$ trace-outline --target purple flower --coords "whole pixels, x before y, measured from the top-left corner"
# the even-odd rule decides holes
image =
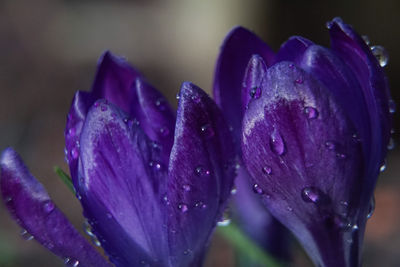
[[[223,211],[233,183],[235,167],[222,168],[236,159],[229,130],[217,106],[201,89],[187,82],[183,84],[179,96],[177,119],[165,98],[148,84],[139,73],[129,66],[127,62],[106,52],[101,59],[92,92],[76,92],[68,117],[66,131],[66,157],[69,163],[73,184],[93,233],[115,266],[201,266],[211,234]],[[4,151],[1,157],[1,187],[3,198],[8,208],[19,224],[44,246],[67,261],[70,266],[112,266],[99,255],[71,225],[62,213],[51,200],[43,187],[28,171],[17,154],[10,148]]]
[[[377,60],[367,43],[349,26],[336,18],[328,24],[331,40],[331,48],[322,47],[302,37],[294,36],[282,45],[278,53],[274,55],[269,48],[251,33],[242,28],[236,28],[229,35],[231,40],[236,40],[226,53],[227,59],[218,63],[227,65],[216,76],[216,100],[224,109],[225,114],[237,131],[241,131],[241,143],[243,159],[253,181],[255,190],[261,195],[263,203],[278,220],[293,232],[317,266],[359,266],[361,261],[360,253],[367,219],[370,215],[373,192],[379,172],[385,158],[390,137],[392,104],[387,81],[382,66],[386,64],[384,56]]]
[[[215,101],[221,108],[231,127],[237,153],[241,155],[241,136],[242,122],[248,99],[252,96],[257,98],[260,91],[254,90],[250,93],[243,90],[243,79],[246,67],[252,55],[255,54],[261,55],[267,62],[272,62],[275,56],[273,51],[254,34],[241,27],[237,27],[228,34],[223,43],[221,49],[216,65],[213,90]],[[257,243],[261,247],[269,253],[282,261],[288,261],[290,245],[289,240],[289,233],[285,227],[271,215],[263,204],[260,197],[263,191],[258,187],[253,187],[254,183],[251,185],[249,174],[242,161],[235,182],[237,190],[233,197],[233,217],[243,231]],[[268,169],[264,169],[266,173],[271,171]]]

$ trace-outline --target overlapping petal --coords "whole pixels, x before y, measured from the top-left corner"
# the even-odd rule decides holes
[[[72,225],[64,215],[55,205],[42,185],[31,175],[21,159],[13,149],[9,148],[2,153],[0,161],[1,171],[1,178],[0,180],[3,199],[7,207],[20,226],[35,238],[39,242],[48,249],[60,257],[65,259],[65,262],[74,266],[111,266],[79,233]]]
[[[189,83],[184,83],[180,93],[174,144],[171,154],[169,169],[169,177],[167,194],[169,211],[168,210],[169,242],[173,258],[173,266],[200,266],[208,241],[216,223],[221,217],[232,187],[235,168],[235,151],[230,133],[221,112],[213,101],[198,87]]]
[[[269,66],[273,61],[274,53],[268,46],[253,33],[241,27],[236,27],[229,33],[222,44],[221,51],[216,64],[214,85],[213,86],[213,92],[214,98],[218,105],[222,108],[224,116],[226,117],[238,137],[240,135],[241,121],[243,114],[243,110],[240,110],[241,104],[242,87],[243,77],[245,73],[245,69],[252,55],[257,54],[261,56],[267,64]]]
[[[361,189],[364,177],[364,163],[361,151],[361,144],[353,139],[354,127],[329,90],[307,73],[290,62],[280,62],[269,68],[263,80],[260,98],[252,102],[244,116],[242,149],[245,163],[257,186],[265,204],[274,216],[292,231],[303,244],[316,265],[329,266],[353,266],[358,260],[358,255],[345,253],[360,233],[355,230],[354,236],[348,227],[353,224],[360,202]]]

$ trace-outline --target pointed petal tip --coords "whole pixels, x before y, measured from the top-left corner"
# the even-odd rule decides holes
[[[4,168],[11,165],[15,162],[15,160],[18,156],[18,155],[13,148],[9,147],[8,147],[2,151],[0,158],[0,164],[1,168]]]

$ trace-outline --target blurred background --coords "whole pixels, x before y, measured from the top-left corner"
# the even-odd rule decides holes
[[[301,35],[323,45],[329,45],[329,37],[324,23],[336,16],[341,17],[361,34],[367,34],[372,44],[384,45],[390,56],[386,69],[395,101],[400,104],[400,0],[339,0],[333,1],[311,0],[235,0],[171,1],[139,0],[134,1],[46,0],[12,0],[0,0],[0,151],[10,145],[20,153],[33,174],[45,185],[54,201],[80,230],[83,220],[79,203],[53,172],[53,166],[58,165],[68,171],[64,158],[64,126],[69,105],[76,90],[89,90],[95,74],[97,59],[104,50],[109,49],[116,54],[124,56],[143,73],[152,84],[167,96],[171,103],[176,106],[175,96],[183,81],[192,81],[210,93],[214,66],[221,42],[228,31],[235,25],[242,25],[254,31],[275,50],[291,35]],[[400,172],[400,151],[399,146],[390,152],[387,161],[387,170],[381,175],[376,192],[376,210],[368,224],[364,252],[364,266],[400,266],[400,183],[397,176]],[[0,267],[41,266],[63,266],[62,261],[33,241],[25,241],[20,235],[20,228],[11,220],[2,202],[0,205]],[[215,237],[205,266],[234,266],[234,252],[229,243],[219,236]],[[312,266],[300,249],[295,252],[293,266]],[[395,131],[399,130],[399,116],[395,115]],[[395,133],[395,142],[399,143],[399,135]]]

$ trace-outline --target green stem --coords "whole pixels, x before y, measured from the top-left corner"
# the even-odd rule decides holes
[[[222,227],[218,227],[218,232],[226,239],[231,242],[232,245],[249,259],[261,265],[259,266],[274,267],[282,267],[281,263],[275,259],[265,251],[256,244],[239,229],[235,224],[231,223],[231,224]]]
[[[72,192],[75,194],[76,192],[72,183],[72,181],[68,174],[63,171],[60,167],[56,166],[53,167],[53,168],[55,172],[60,178],[67,186],[71,191]]]

